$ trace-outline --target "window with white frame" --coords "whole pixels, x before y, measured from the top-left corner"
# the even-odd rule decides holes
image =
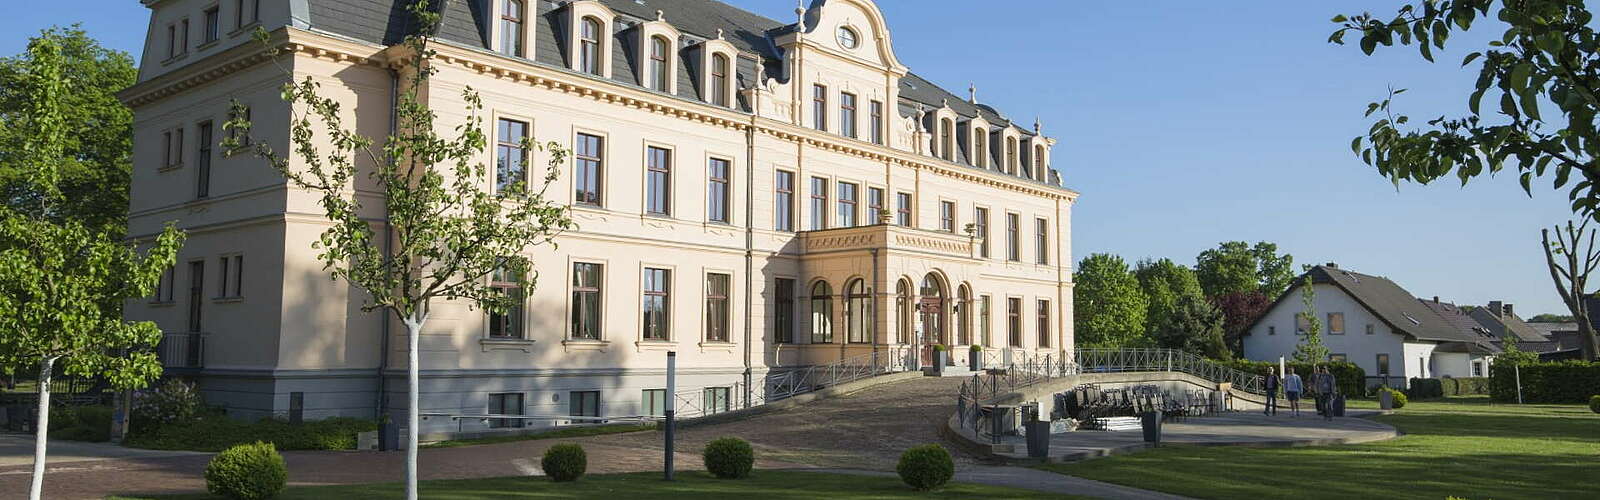
[[[884,144],[883,113],[883,102],[876,100],[870,101],[871,135],[872,142],[876,144]]]
[[[904,227],[914,227],[912,195],[909,193],[897,193],[897,224]]]
[[[717,158],[712,158],[708,160],[707,211],[707,219],[711,222],[727,224],[731,221],[730,197],[731,193],[730,188],[731,162],[725,159]]]
[[[574,199],[575,204],[599,206],[602,202],[603,146],[603,138],[593,134],[578,133],[575,150]]]
[[[504,311],[488,311],[489,328],[488,335],[492,338],[512,339],[524,337],[524,326],[523,311],[525,304],[525,293],[522,287],[523,280],[519,272],[501,266],[491,273],[490,286],[496,294],[507,299],[508,305]]]
[[[940,201],[940,230],[947,232],[954,233],[956,229],[956,206],[954,201]]]
[[[730,305],[730,289],[731,275],[723,273],[707,273],[706,282],[705,341],[710,342],[728,342],[731,312]]]
[[[526,182],[526,175],[528,127],[526,122],[502,118],[497,120],[496,149],[496,168],[495,187],[497,193],[503,193],[513,185]]]
[[[821,131],[827,131],[828,97],[828,89],[825,85],[817,84],[813,84],[813,111],[814,129]]]
[[[643,273],[642,302],[642,339],[649,341],[670,341],[670,290],[671,270],[656,268],[645,268]]]
[[[602,65],[601,40],[605,34],[601,21],[592,17],[584,17],[580,22],[578,55],[579,67],[580,71],[594,75],[602,75]]]
[[[649,80],[651,89],[663,92],[669,92],[671,79],[670,62],[671,44],[667,38],[662,36],[652,36],[650,47]]]
[[[601,409],[601,395],[600,391],[570,391],[568,396],[569,404],[569,415],[577,417],[599,417]],[[583,420],[576,423],[595,423],[596,421]]]
[[[845,228],[856,226],[857,217],[858,195],[858,185],[853,183],[843,182],[837,183],[838,193],[837,207],[838,227]]]
[[[491,415],[513,415],[517,416],[524,415],[524,393],[493,393],[489,395],[487,413]],[[523,426],[523,420],[512,418],[494,418],[489,420],[489,428],[517,428]]]
[[[824,344],[833,342],[833,308],[831,298],[831,289],[827,281],[818,281],[813,286],[810,297],[811,307],[811,344]]]
[[[667,406],[666,389],[643,389],[641,395],[641,414],[651,416],[664,416]]]
[[[576,262],[573,267],[571,326],[570,337],[576,340],[601,340],[604,265],[598,263]]]
[[[774,228],[779,231],[794,231],[795,225],[794,217],[795,205],[795,173],[778,169],[775,173],[774,191]]]
[[[646,213],[654,215],[670,215],[670,196],[672,155],[669,149],[651,146],[646,149]]]
[[[811,177],[811,193],[810,191],[811,205],[810,215],[811,221],[811,230],[822,230],[828,228],[827,214],[828,192],[828,179],[820,177]]]
[[[1049,264],[1049,224],[1047,219],[1043,218],[1036,218],[1036,228],[1035,232],[1036,238],[1036,264],[1045,265]]]
[[[730,60],[726,55],[719,53],[712,55],[710,92],[712,105],[724,107],[729,106],[731,101],[729,93],[730,83]]]
[[[857,138],[857,98],[855,94],[847,92],[842,92],[840,102],[840,133],[845,136],[851,138]]]
[[[974,210],[974,221],[973,223],[975,235],[979,240],[979,253],[980,257],[986,258],[990,257],[989,209],[982,207],[976,207]]]

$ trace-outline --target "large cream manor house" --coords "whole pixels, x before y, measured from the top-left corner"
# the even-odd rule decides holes
[[[482,93],[484,128],[495,135],[482,155],[496,184],[518,175],[542,176],[548,157],[522,148],[521,138],[560,142],[573,151],[548,194],[569,205],[578,228],[529,251],[540,277],[532,290],[509,289],[524,305],[504,315],[439,300],[421,340],[421,411],[446,414],[620,416],[662,413],[667,351],[677,351],[680,388],[704,391],[704,404],[718,411],[745,405],[748,389],[789,370],[870,355],[903,356],[913,368],[932,363],[935,344],[949,345],[953,365],[968,366],[970,345],[981,345],[994,360],[1073,348],[1070,215],[1077,193],[1064,187],[1037,119],[1022,124],[979,102],[974,89],[961,98],[911,73],[896,57],[888,24],[871,0],[815,0],[786,24],[710,0],[435,0],[442,3],[435,76],[423,93],[448,128],[468,118],[462,91],[468,86]],[[370,137],[389,131],[399,74],[397,47],[412,23],[402,0],[142,0],[152,11],[137,84],[119,94],[135,113],[130,235],[146,239],[172,220],[190,236],[155,297],[128,304],[128,319],[156,321],[167,334],[159,350],[170,374],[195,378],[208,402],[242,418],[374,417],[378,408],[403,409],[407,339],[398,319],[361,311],[364,293],[328,276],[311,245],[328,226],[313,194],[292,188],[261,159],[220,154],[231,98],[247,105],[255,136],[286,152],[290,110],[278,95],[286,78],[313,78],[342,101],[348,122]],[[426,433],[476,432],[526,425],[516,420],[434,418],[423,423]],[[382,228],[380,191],[358,182],[354,189]],[[259,26],[284,50],[275,60],[249,34]]]

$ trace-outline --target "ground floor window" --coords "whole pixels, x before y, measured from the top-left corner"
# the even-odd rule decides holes
[[[1480,377],[1484,376],[1484,362],[1480,360],[1481,361],[1474,361],[1472,364],[1472,376],[1476,377]]]
[[[570,415],[577,417],[596,417],[600,416],[600,391],[569,391]],[[595,423],[591,421],[581,421],[577,423]]]
[[[1386,353],[1376,354],[1376,360],[1377,374],[1380,376],[1386,377],[1390,375],[1390,356]]]
[[[1343,353],[1335,353],[1329,355],[1329,362],[1346,362],[1348,359],[1347,355]]]
[[[524,393],[496,393],[489,395],[487,413],[494,415],[524,415]],[[522,419],[497,418],[489,420],[489,428],[511,428],[522,427]]]
[[[726,412],[730,410],[730,404],[729,400],[731,391],[729,387],[710,387],[704,389],[704,410],[706,414],[712,414]]]
[[[666,409],[666,393],[665,389],[646,389],[642,391],[641,408],[642,415],[655,416],[664,416]]]

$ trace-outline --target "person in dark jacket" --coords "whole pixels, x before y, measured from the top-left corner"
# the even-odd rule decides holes
[[[1280,388],[1280,380],[1275,370],[1267,368],[1264,388],[1266,395],[1266,405],[1264,410],[1264,414],[1269,415],[1276,415],[1277,395]]]
[[[1333,401],[1336,385],[1334,377],[1332,376],[1327,367],[1319,367],[1313,381],[1314,386],[1317,392],[1319,410],[1326,420],[1331,420],[1333,415]]]

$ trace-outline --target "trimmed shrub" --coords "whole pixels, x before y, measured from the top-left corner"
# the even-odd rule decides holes
[[[712,441],[706,445],[703,451],[704,464],[707,470],[717,477],[725,479],[738,479],[748,476],[753,467],[753,450],[749,443],[741,439],[732,437],[724,437]]]
[[[1440,398],[1444,396],[1444,385],[1440,379],[1426,378],[1411,378],[1409,388],[1405,391],[1409,398],[1424,399],[1429,399]]]
[[[1591,396],[1600,393],[1600,362],[1565,361],[1556,362],[1526,363],[1519,366],[1507,363],[1498,363],[1491,365],[1490,394],[1493,400],[1501,402],[1517,402],[1517,372],[1519,367],[1523,401],[1529,403],[1586,404]]]
[[[1589,407],[1593,413],[1600,413],[1600,395],[1592,396],[1589,402]]]
[[[928,491],[943,485],[953,477],[954,471],[953,461],[948,451],[938,444],[926,444],[907,449],[901,456],[896,469],[900,477],[906,484],[919,491]]]
[[[142,430],[167,426],[178,426],[187,424],[200,418],[207,411],[204,402],[195,386],[180,379],[172,379],[155,389],[136,393],[133,407],[131,424],[135,432]]]
[[[1408,398],[1404,392],[1390,388],[1385,387],[1378,390],[1382,391],[1386,391],[1390,393],[1392,398],[1392,408],[1397,410],[1403,408],[1408,402]]]
[[[51,409],[48,438],[75,441],[104,442],[109,440],[113,409],[107,406],[64,406]]]
[[[1335,377],[1337,388],[1340,393],[1348,395],[1360,395],[1367,394],[1366,387],[1366,374],[1364,370],[1354,363],[1346,362],[1326,362],[1317,364],[1327,368]],[[1261,374],[1268,368],[1275,370],[1279,367],[1276,362],[1241,360],[1221,361],[1214,359],[1210,360],[1226,367],[1231,368],[1255,375]],[[1287,362],[1286,366],[1292,369],[1302,377],[1308,390],[1311,386],[1311,376],[1313,372],[1314,365],[1309,363]]]
[[[587,466],[586,454],[581,445],[570,444],[557,444],[546,450],[540,465],[548,476],[557,482],[568,482],[576,480],[585,474]]]
[[[285,488],[287,471],[282,458],[271,443],[257,443],[235,446],[221,452],[210,461],[204,472],[208,491],[213,494],[233,499],[248,500],[270,499],[278,495]]]
[[[1459,378],[1445,378],[1441,379],[1445,396],[1484,395],[1489,394],[1490,380],[1488,377],[1461,377]]]

